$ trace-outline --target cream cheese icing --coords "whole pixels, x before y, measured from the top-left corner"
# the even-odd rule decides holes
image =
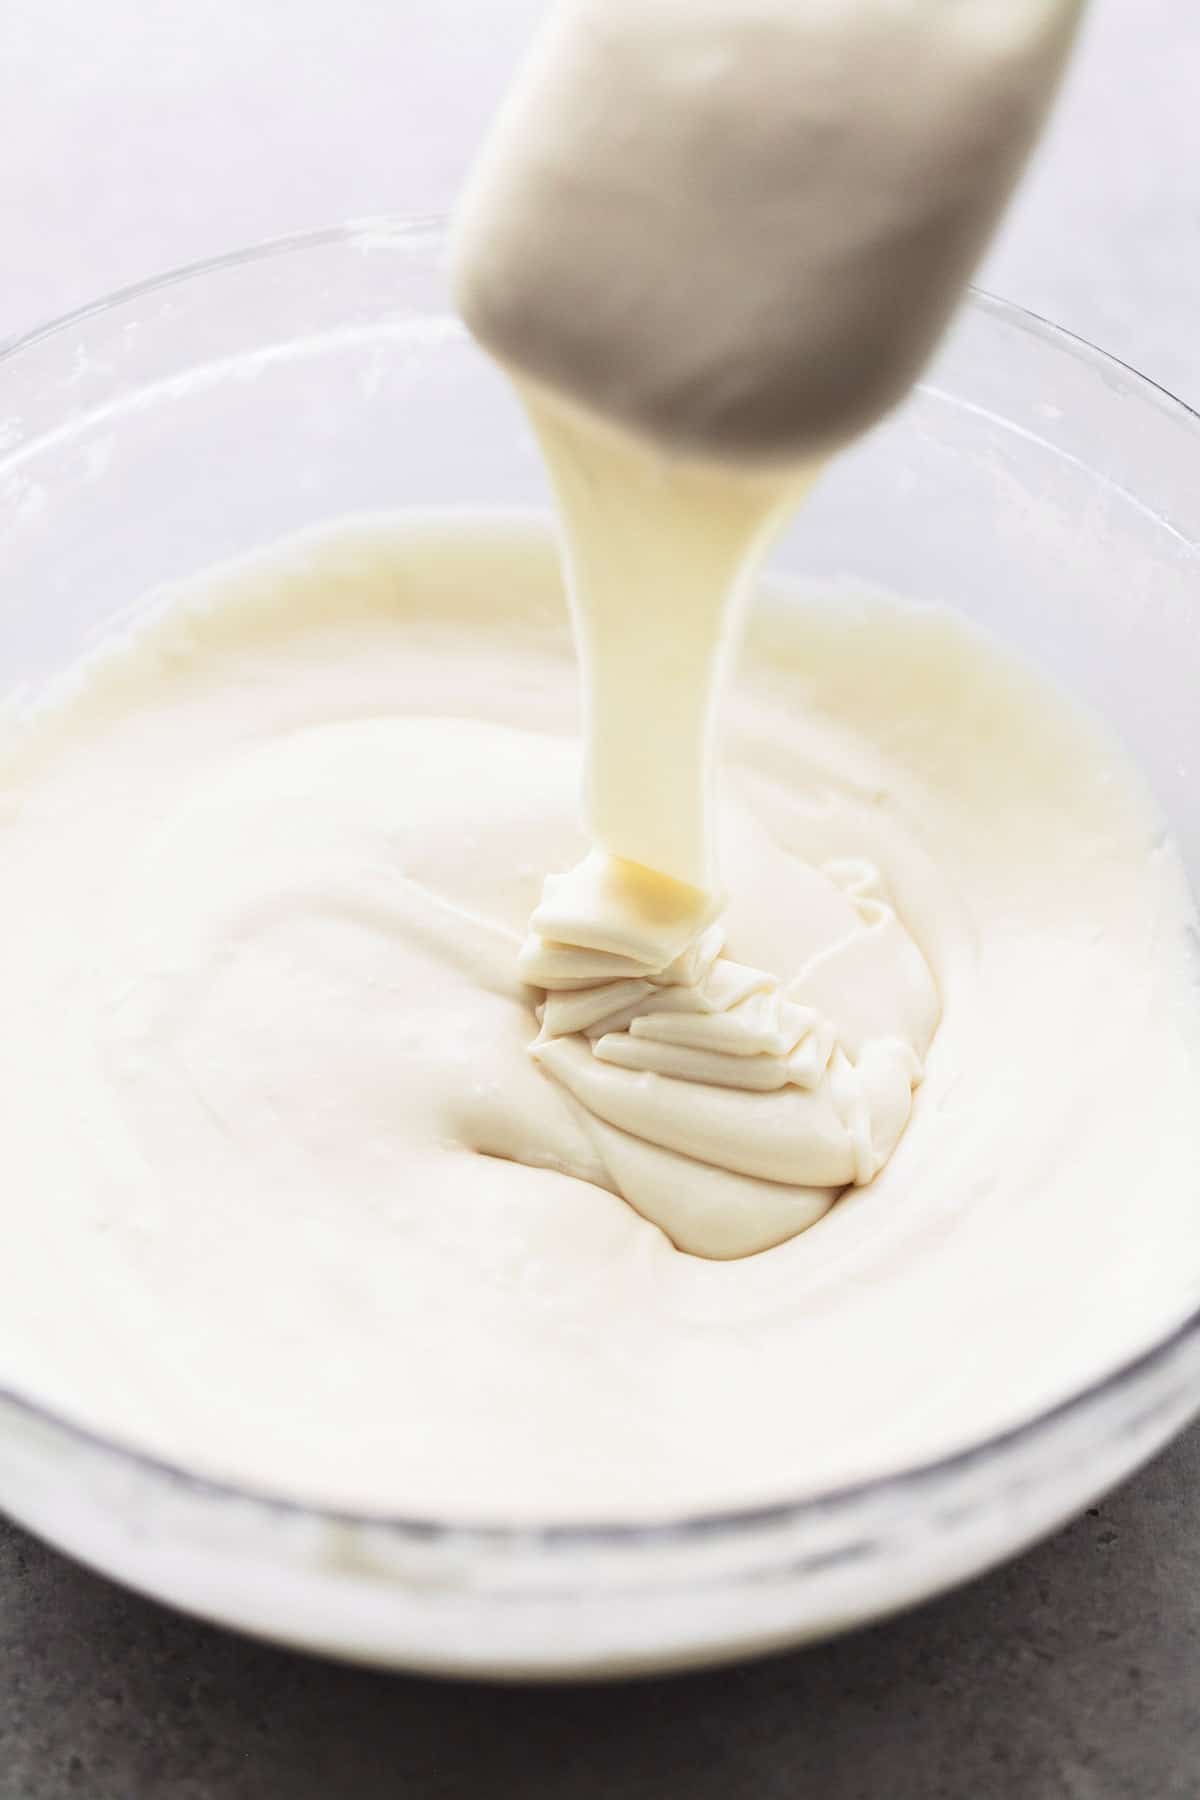
[[[1160,816],[1102,729],[952,614],[865,595],[767,592],[755,607],[726,710],[717,813],[725,861],[744,873],[722,915],[723,961],[810,982],[794,1003],[872,1036],[876,984],[847,982],[836,948],[860,905],[884,894],[934,980],[941,1014],[908,1130],[869,1187],[773,1191],[779,1247],[740,1258],[730,1175],[692,1159],[665,1166],[657,1148],[595,1117],[528,1055],[543,994],[518,968],[546,869],[571,869],[589,853],[578,815],[577,685],[554,545],[545,525],[482,516],[334,528],[198,581],[0,734],[0,948],[7,1294],[0,1316],[0,1381],[100,1430],[205,1472],[327,1503],[446,1516],[651,1518],[817,1490],[978,1440],[1082,1385],[1156,1337],[1200,1298],[1195,916]],[[717,1221],[733,1261],[679,1253]],[[620,1195],[654,1195],[662,1230]],[[719,976],[716,1001],[755,979]]]

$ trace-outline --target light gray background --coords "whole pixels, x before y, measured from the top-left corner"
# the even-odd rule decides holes
[[[1117,1800],[1200,1795],[1200,1434],[1193,1433],[1120,1493],[1020,1563],[888,1626],[756,1667],[622,1689],[543,1692],[454,1687],[347,1671],[236,1640],[123,1594],[0,1523],[0,1800],[369,1800],[396,1795],[717,1800],[819,1794],[826,1800]],[[537,0],[0,0],[0,339],[162,269],[281,233],[387,211],[444,209],[540,5]],[[1093,0],[1091,23],[1048,142],[983,275],[985,284],[1090,338],[1200,405],[1200,0]]]

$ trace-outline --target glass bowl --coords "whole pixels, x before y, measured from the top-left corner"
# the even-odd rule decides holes
[[[1055,1409],[959,1454],[858,1486],[754,1510],[691,1517],[653,1528],[549,1520],[536,1528],[334,1513],[223,1486],[106,1440],[15,1392],[0,1390],[0,1505],[46,1540],[132,1586],[204,1616],[268,1637],[382,1665],[511,1677],[569,1677],[695,1665],[799,1642],[883,1614],[964,1579],[1043,1535],[1151,1455],[1200,1408],[1200,1315]],[[0,623],[0,692],[34,692],[163,584],[324,517],[415,504],[547,504],[541,463],[506,383],[469,342],[448,306],[439,226],[383,220],[280,242],[176,273],[103,301],[12,346],[0,358],[0,518],[5,574]],[[810,580],[847,576],[956,606],[1012,643],[1112,720],[1166,807],[1195,885],[1200,886],[1200,419],[1146,380],[1051,325],[977,293],[910,404],[835,466],[776,553],[777,566]]]

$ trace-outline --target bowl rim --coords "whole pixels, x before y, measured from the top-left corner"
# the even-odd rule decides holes
[[[951,1482],[988,1462],[1009,1460],[1079,1416],[1135,1389],[1200,1337],[1200,1305],[1150,1345],[1026,1419],[946,1453],[882,1473],[768,1503],[687,1511],[662,1520],[586,1518],[527,1521],[479,1516],[459,1519],[330,1505],[204,1473],[85,1424],[0,1382],[0,1405],[28,1417],[85,1450],[122,1462],[179,1490],[296,1519],[393,1534],[425,1545],[452,1538],[456,1544],[492,1548],[528,1546],[564,1551],[608,1547],[647,1547],[796,1526],[883,1499],[901,1500],[918,1491]],[[0,340],[0,368],[42,342],[127,303],[197,279],[261,261],[324,248],[409,248],[415,251],[444,245],[447,220],[435,214],[370,215],[337,225],[281,235],[176,267],[111,291],[42,324]],[[1100,369],[1113,371],[1162,409],[1200,427],[1200,411],[1128,363],[1038,313],[971,284],[959,310],[986,314]]]
[[[0,365],[58,334],[122,305],[197,278],[297,252],[335,246],[367,250],[384,246],[417,249],[446,245],[450,214],[432,212],[420,214],[384,214],[355,217],[338,224],[272,236],[231,250],[178,265],[108,291],[46,321],[0,338]],[[1102,367],[1118,370],[1136,386],[1186,419],[1200,423],[1200,410],[1121,357],[1031,308],[1009,300],[976,283],[970,283],[957,312],[984,312]]]

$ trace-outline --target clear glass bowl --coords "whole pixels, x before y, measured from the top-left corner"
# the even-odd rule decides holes
[[[753,1511],[687,1518],[665,1527],[445,1527],[435,1519],[349,1517],[223,1487],[109,1442],[13,1393],[0,1393],[0,1505],[44,1538],[131,1585],[198,1613],[269,1637],[388,1665],[530,1678],[701,1664],[826,1634],[935,1592],[1030,1543],[1146,1459],[1200,1407],[1200,1318],[1052,1412],[951,1458],[842,1491]],[[473,347],[449,311],[437,225],[382,221],[282,242],[169,276],[98,304],[9,348],[0,360],[0,690],[33,689],[95,642],[155,587],[325,516],[411,504],[547,502],[536,449],[505,383]],[[1200,887],[1200,419],[1147,381],[1065,333],[986,296],[974,296],[926,382],[904,409],[833,469],[777,553],[780,567],[809,578],[847,575],[954,605],[998,632],[1110,717],[1156,789]]]

